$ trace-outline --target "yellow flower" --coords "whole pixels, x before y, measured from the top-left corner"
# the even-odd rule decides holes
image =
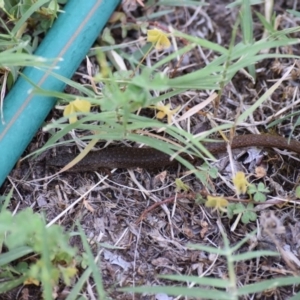
[[[33,285],[39,286],[40,282],[36,279],[30,277],[28,278],[24,281],[24,285],[30,285],[35,284]]]
[[[155,44],[155,49],[157,49],[159,51],[169,48],[171,44],[167,36],[167,34],[162,31],[158,29],[154,29],[152,30],[148,30],[147,33],[147,41],[152,43]]]
[[[64,117],[69,117],[69,121],[71,124],[77,121],[77,116],[73,114],[83,112],[81,113],[86,113],[90,112],[91,104],[90,102],[86,100],[76,99],[68,104],[65,108],[63,113]]]
[[[233,183],[235,187],[236,191],[238,195],[243,194],[245,194],[249,185],[249,183],[246,178],[244,172],[237,172],[234,178],[233,179]]]
[[[165,105],[160,105],[152,106],[152,108],[155,108],[160,111],[156,114],[157,119],[162,119],[166,116],[167,116],[168,122],[168,124],[171,124],[172,122],[172,116],[176,114],[179,110],[182,107],[180,106],[179,106],[173,110],[170,109],[171,105],[169,104]]]
[[[228,206],[228,202],[225,198],[217,196],[212,196],[208,195],[207,198],[207,200],[205,204],[206,207],[211,207],[215,209],[213,210],[221,210],[222,212],[223,208],[224,208]]]

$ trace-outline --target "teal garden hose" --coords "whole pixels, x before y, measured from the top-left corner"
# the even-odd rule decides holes
[[[53,72],[65,77],[70,78],[86,55],[95,40],[105,25],[115,8],[119,4],[120,0],[69,0],[67,4],[64,8],[64,13],[61,13],[34,54],[46,58],[56,58],[48,70],[43,70],[31,67],[24,68],[24,75],[34,84],[46,90],[61,91],[65,88],[65,84],[50,74]],[[33,87],[29,81],[20,76],[7,96],[4,100],[3,112],[4,122],[0,121],[0,187],[26,148],[29,143],[56,102],[55,98],[36,95],[32,93]]]

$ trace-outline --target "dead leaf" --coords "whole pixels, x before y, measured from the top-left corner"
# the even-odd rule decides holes
[[[96,212],[95,211],[93,207],[89,204],[89,200],[88,202],[85,198],[83,201],[83,203],[86,209],[92,213]]]

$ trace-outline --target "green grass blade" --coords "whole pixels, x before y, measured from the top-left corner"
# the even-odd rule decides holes
[[[239,288],[238,292],[238,296],[247,295],[260,292],[271,289],[275,289],[275,288],[284,286],[293,285],[299,285],[300,283],[300,277],[279,277],[279,278],[267,280],[260,282],[244,286]]]

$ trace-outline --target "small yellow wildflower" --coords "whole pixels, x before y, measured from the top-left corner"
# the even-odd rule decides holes
[[[30,285],[35,284],[33,285],[39,286],[40,282],[38,280],[31,277],[27,278],[24,282],[24,285]]]
[[[212,196],[208,195],[207,197],[207,201],[205,202],[205,206],[208,207],[214,208],[214,210],[221,210],[222,212],[223,208],[224,208],[228,206],[228,202],[225,198],[217,196]]]
[[[245,194],[247,190],[248,185],[249,187],[249,182],[247,180],[244,172],[237,172],[233,179],[233,183],[235,187],[236,191],[238,195],[243,194]]]
[[[168,124],[171,124],[172,122],[172,116],[176,114],[179,110],[182,107],[180,106],[179,106],[172,110],[170,109],[171,105],[169,104],[165,105],[157,105],[153,107],[157,109],[158,110],[160,111],[156,114],[157,119],[162,119],[166,116],[167,116],[168,122]]]
[[[171,44],[167,36],[167,34],[162,31],[158,29],[154,29],[152,30],[148,30],[147,33],[147,41],[152,43],[155,44],[155,49],[158,49],[156,50],[161,51],[170,47]]]
[[[77,121],[77,116],[73,114],[81,112],[84,113],[86,113],[90,112],[91,104],[90,102],[86,100],[76,99],[68,104],[65,108],[63,113],[64,117],[69,117],[69,123],[71,123],[71,124]]]

